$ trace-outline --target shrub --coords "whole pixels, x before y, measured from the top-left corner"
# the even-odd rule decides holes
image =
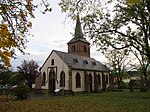
[[[18,86],[14,88],[13,87],[12,92],[17,98],[18,99],[22,100],[23,99],[27,99],[28,98],[29,88],[29,87],[24,84],[19,84],[21,85],[16,85]]]
[[[122,81],[121,81],[118,87],[120,89],[126,89],[127,87],[127,83],[126,83]]]

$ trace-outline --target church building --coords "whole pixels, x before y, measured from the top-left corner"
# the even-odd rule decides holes
[[[83,37],[81,25],[80,20],[78,14],[77,18],[74,37],[67,43],[68,47],[68,52],[69,53],[55,50],[53,50],[43,64],[40,69],[40,75],[36,78],[35,83],[35,89],[43,91],[48,90],[52,93],[57,89],[72,90],[70,91],[79,92],[95,92],[101,90],[105,91],[108,86],[109,88],[110,84],[110,70],[104,65],[100,62],[90,57],[90,43]]]

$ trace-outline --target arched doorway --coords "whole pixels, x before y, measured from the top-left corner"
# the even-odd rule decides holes
[[[89,77],[89,91],[91,94],[92,90],[92,76],[90,72]]]
[[[55,81],[56,83],[56,78],[54,69],[52,68],[49,73],[49,89],[50,93],[54,93],[55,89],[56,89],[56,85]]]

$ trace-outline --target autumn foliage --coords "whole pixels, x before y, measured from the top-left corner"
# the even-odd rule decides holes
[[[27,39],[27,35],[29,38],[30,33],[29,31],[32,26],[31,18],[35,18],[33,12],[39,5],[34,3],[33,0],[0,0],[0,62],[7,66],[10,66],[10,58],[11,58],[15,55],[15,51],[16,49],[22,52],[22,53],[26,53],[24,51],[26,47]],[[41,0],[41,4],[45,4],[42,6],[44,6],[46,11],[51,11],[51,8],[49,8],[49,4],[46,1],[42,0]]]

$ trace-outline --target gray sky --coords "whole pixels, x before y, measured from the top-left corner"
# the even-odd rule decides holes
[[[32,59],[38,62],[39,66],[41,66],[44,62],[52,50],[57,50],[67,52],[67,42],[73,38],[71,33],[74,33],[74,30],[75,24],[72,22],[65,21],[65,18],[66,14],[62,13],[60,8],[58,5],[59,0],[54,0],[50,2],[52,8],[52,12],[44,14],[42,14],[38,9],[35,13],[35,19],[34,19],[32,24],[33,26],[31,30],[31,34],[35,36],[28,37],[29,43],[27,44],[27,48],[25,51],[28,53],[30,53],[30,55],[22,55],[21,53],[17,52],[16,51],[17,55],[15,61],[13,58],[11,61],[12,66],[15,71],[17,65],[18,67],[21,63],[21,62],[23,59],[28,60],[32,60]],[[92,46],[91,51],[91,57],[94,58],[99,61],[104,62],[105,58],[104,57],[101,53],[96,51],[96,47]],[[85,38],[88,40],[89,40],[89,38]]]

